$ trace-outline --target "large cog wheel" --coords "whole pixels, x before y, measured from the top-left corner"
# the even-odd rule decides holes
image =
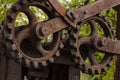
[[[60,47],[62,47],[61,40],[61,31],[57,32],[52,34],[53,38],[51,42],[48,42],[42,43],[42,40],[38,38],[32,34],[34,29],[34,27],[37,23],[36,17],[33,12],[29,9],[30,6],[34,6],[39,8],[46,13],[49,19],[47,20],[49,20],[56,17],[58,15],[48,2],[45,0],[40,1],[38,0],[20,0],[14,4],[8,11],[5,20],[3,21],[4,31],[4,37],[6,45],[6,46],[8,49],[8,53],[10,53],[10,56],[19,62],[21,62],[27,66],[35,65],[33,66],[35,67],[39,67],[39,64],[41,64],[45,66],[47,65],[47,62],[54,62],[54,56],[58,56],[60,55],[59,50]],[[23,25],[21,26],[15,27],[15,21],[17,16],[20,12],[24,13],[28,18],[29,19],[29,23],[27,25]],[[45,22],[41,21],[41,25],[42,24]]]
[[[81,71],[89,74],[99,74],[106,71],[111,64],[110,62],[111,62],[113,55],[102,52],[100,52],[94,48],[94,47],[90,44],[95,42],[91,42],[91,38],[96,35],[101,35],[105,37],[113,38],[111,28],[110,30],[110,26],[103,17],[95,16],[96,17],[91,17],[77,24],[77,29],[72,29],[71,32],[71,37],[70,41],[71,47],[72,47],[71,52],[74,58],[75,64],[76,62],[77,67],[81,69]],[[83,28],[85,28],[85,26],[89,26],[86,29],[88,29],[86,33],[89,33],[87,34],[82,34],[83,30]],[[99,60],[97,60],[97,57],[102,56],[98,54],[102,54],[103,55],[101,59]],[[100,30],[102,30],[102,33],[100,33]]]

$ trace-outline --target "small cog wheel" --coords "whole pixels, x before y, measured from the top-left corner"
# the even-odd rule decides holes
[[[73,28],[71,31],[70,43],[72,50],[71,48],[71,52],[72,54],[77,67],[81,69],[81,71],[89,74],[99,74],[106,71],[111,64],[111,61],[113,57],[113,55],[98,51],[90,44],[95,42],[91,42],[92,35],[93,36],[98,35],[106,37],[113,38],[112,32],[109,23],[105,21],[106,20],[102,18],[104,17],[97,16],[93,16],[95,17],[91,17],[83,21],[78,23],[77,25],[77,29]]]

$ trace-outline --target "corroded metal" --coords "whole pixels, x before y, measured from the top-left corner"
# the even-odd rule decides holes
[[[120,4],[120,1],[118,0],[113,0],[115,1],[111,0],[96,0],[95,2],[84,6],[75,10],[71,12],[72,11],[68,11],[68,14],[70,15],[67,15],[71,17],[71,15],[74,20],[74,22],[78,22],[90,17],[95,15],[103,11],[116,6]]]
[[[6,17],[0,26],[0,57],[0,69],[2,76],[0,76],[1,80],[23,80],[26,78],[29,80],[64,80],[79,80],[80,70],[83,72],[90,74],[100,74],[107,71],[108,68],[111,64],[112,59],[114,55],[119,55],[120,49],[120,41],[114,38],[111,26],[108,22],[104,17],[105,16],[100,15],[102,11],[112,8],[120,4],[120,0],[98,0],[94,2],[89,4],[89,0],[84,3],[86,4],[81,7],[74,10],[66,9],[65,7],[61,6],[59,2],[56,0],[18,0],[7,12]],[[30,10],[30,6],[34,6],[40,9],[44,12],[45,12],[48,17],[48,20],[44,21],[40,21],[38,22],[34,13]],[[29,22],[27,25],[17,26],[15,26],[16,17],[17,17],[20,12],[24,13],[28,18]],[[81,35],[82,30],[85,26],[83,25],[88,25],[89,29],[87,35]],[[101,53],[104,55],[102,59],[98,62],[96,58],[96,53]],[[50,41],[45,41],[49,36],[50,35],[52,36],[52,40],[49,42]],[[101,35],[99,32],[99,28],[103,30]],[[18,71],[14,71],[15,68]]]
[[[78,67],[84,72],[92,74],[99,74],[107,70],[109,64],[112,58],[112,55],[108,55],[106,52],[104,58],[102,58],[102,60],[98,62],[96,59],[97,56],[96,55],[97,52],[100,52],[100,49],[97,48],[97,49],[93,47],[98,46],[97,42],[99,43],[98,41],[101,39],[96,38],[100,35],[99,32],[99,30],[96,23],[98,23],[100,25],[104,32],[104,36],[111,38],[112,38],[112,35],[111,30],[109,26],[105,21],[106,20],[102,19],[98,16],[99,17],[95,16],[97,17],[92,17],[83,21],[81,24],[77,25],[77,29],[72,29],[71,34],[71,36],[70,43],[72,47],[71,52],[74,57],[74,60],[77,65],[78,63]],[[81,30],[84,26],[85,24],[89,24],[88,27],[90,24],[90,27],[89,27],[91,30],[90,34],[86,36],[83,36],[79,34],[82,30]],[[89,64],[86,62],[87,58],[89,62],[90,60]],[[93,44],[95,45],[90,45]],[[97,37],[95,37],[96,35]]]
[[[119,55],[120,53],[120,48],[119,44],[120,46],[120,41],[118,40],[107,38],[105,38],[101,36],[94,36],[92,42],[94,43],[92,43],[94,47],[100,51],[105,52],[112,54],[114,54]],[[109,45],[109,46],[108,47],[108,45]]]

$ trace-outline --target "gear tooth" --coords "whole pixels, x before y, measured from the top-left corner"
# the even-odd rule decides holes
[[[68,30],[68,34],[71,34],[71,30]]]
[[[103,17],[106,22],[107,20],[109,19],[105,16]]]
[[[76,54],[77,52],[76,51],[72,51],[71,53],[73,57],[77,58],[75,59],[80,59],[78,54]]]
[[[102,15],[100,14],[97,15],[100,17],[102,17]]]
[[[20,58],[18,61],[20,63],[24,62],[22,61],[24,60]]]
[[[7,25],[9,29],[12,29],[13,25],[12,23],[8,23]]]
[[[101,69],[98,69],[98,74],[101,74]]]
[[[14,43],[12,46],[12,50],[17,50],[17,47]]]
[[[82,66],[84,69],[85,71],[86,69],[85,64],[82,64]]]
[[[18,53],[19,58],[21,59],[23,56],[21,53]]]
[[[80,26],[81,22],[77,24],[77,28],[75,29],[80,30]]]
[[[14,52],[10,52],[13,57],[16,58],[16,56],[17,56],[15,52],[13,51]]]
[[[50,6],[49,1],[48,3],[46,0],[45,5],[49,7]]]
[[[85,65],[85,64],[82,63],[80,67],[83,73],[84,72],[87,70],[87,69]]]
[[[79,59],[80,59],[79,54],[75,54],[75,57]]]
[[[20,9],[20,5],[18,4],[14,4],[16,5],[13,5],[12,9],[16,11],[18,11]]]
[[[71,38],[70,41],[70,45],[73,46],[74,42]]]
[[[8,19],[13,20],[15,18],[15,14],[11,13],[12,14],[8,14],[7,17]]]
[[[65,33],[62,34],[62,39],[65,39],[66,37]]]
[[[97,70],[95,70],[95,74],[100,74],[101,72],[101,70],[99,69]]]
[[[58,50],[55,55],[58,57],[60,56],[60,52]]]
[[[89,69],[90,73],[90,74],[94,75],[95,74],[95,70],[93,69]]]
[[[62,42],[60,45],[60,48],[64,48],[64,44]]]
[[[95,70],[95,74],[98,74],[98,70]]]
[[[30,64],[30,60],[26,59],[25,58],[25,62],[27,65],[28,67]]]
[[[72,45],[75,47],[77,47],[77,44],[75,43]]]
[[[110,64],[107,64],[108,68],[110,66],[112,66],[112,62],[108,63]]]
[[[109,24],[111,28],[113,25],[113,23],[111,22]]]
[[[22,2],[20,2],[24,5],[27,4],[27,0],[22,0]]]
[[[47,66],[47,65],[46,61],[43,61],[42,64],[43,66]]]
[[[116,35],[116,30],[114,30],[112,31],[114,36]]]
[[[88,70],[89,74],[94,75],[95,74],[95,70],[93,68],[89,68]]]
[[[9,34],[8,37],[9,40],[13,40],[13,35],[11,34]]]
[[[11,34],[6,34],[5,37],[6,39],[13,40],[13,35]]]
[[[77,38],[77,35],[75,34],[72,35],[74,36],[72,37]]]
[[[82,62],[80,62],[81,67],[84,63]]]
[[[49,60],[52,64],[54,62],[54,58],[50,58]]]
[[[79,64],[79,60],[76,58],[75,57],[74,62],[77,64]]]
[[[71,50],[71,54],[76,57],[76,52],[73,50]]]
[[[33,62],[35,68],[38,68],[38,62]]]
[[[88,68],[88,73],[91,74],[91,70],[92,69]]]
[[[105,68],[102,68],[102,72],[106,72],[108,68],[107,67],[103,67]]]
[[[84,65],[85,67],[85,71],[88,72],[89,68]]]

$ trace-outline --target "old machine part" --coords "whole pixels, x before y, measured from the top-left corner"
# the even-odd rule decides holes
[[[92,17],[85,20],[81,23],[82,24],[77,25],[77,29],[72,29],[71,34],[71,36],[70,43],[73,48],[72,47],[71,52],[75,59],[75,63],[79,65],[77,66],[82,69],[84,71],[88,73],[94,74],[97,73],[99,74],[100,73],[103,71],[103,72],[107,70],[107,66],[108,66],[112,58],[112,55],[111,55],[107,53],[105,53],[105,55],[102,61],[101,59],[101,62],[97,62],[95,55],[95,54],[97,51],[101,51],[101,49],[100,49],[96,49],[98,47],[95,46],[98,46],[99,47],[100,45],[100,48],[103,48],[102,49],[104,53],[104,48],[101,47],[103,46],[101,45],[99,40],[103,39],[105,37],[103,37],[100,39],[97,39],[100,37],[97,37],[101,35],[98,34],[98,30],[99,31],[96,23],[98,23],[104,31],[104,36],[111,38],[112,38],[112,35],[110,27],[102,18],[95,16],[97,17]],[[84,24],[85,24],[88,23],[90,24],[90,27],[91,31],[88,36],[80,36],[79,34]],[[90,65],[86,64],[85,60],[87,59],[88,57],[90,60]],[[95,49],[94,47],[95,47],[96,47]]]
[[[24,80],[25,77],[29,80],[57,80],[55,79],[62,80],[79,80],[80,70],[83,72],[90,74],[100,74],[107,71],[108,68],[111,64],[114,55],[119,55],[120,53],[120,41],[116,39],[111,28],[111,26],[108,21],[103,17],[105,16],[100,15],[102,11],[106,10],[110,8],[114,8],[120,4],[120,0],[97,0],[93,3],[89,3],[88,4],[89,0],[85,0],[87,4],[81,7],[74,10],[67,9],[62,6],[57,0],[18,0],[7,12],[6,17],[0,26],[0,48],[1,52],[0,69],[2,75],[1,80]],[[37,21],[36,16],[31,10],[29,7],[34,6],[42,10],[48,16],[48,20],[44,21]],[[16,19],[19,13],[23,12],[28,18],[29,22],[29,23],[25,25],[17,26],[15,24]],[[89,29],[87,35],[81,35],[82,30],[85,26],[83,25],[88,25]],[[102,59],[98,61],[96,58],[96,53],[101,53],[104,55]],[[47,39],[49,35],[53,35],[52,36],[53,39],[49,42],[43,42],[43,40]],[[101,35],[99,32],[99,27],[100,28],[104,31]],[[66,30],[67,32],[68,33],[63,33],[62,30]],[[12,70],[16,69],[17,71],[15,72]],[[57,72],[56,70],[58,70],[58,75],[56,74]],[[7,76],[7,78],[6,78],[2,76]],[[67,73],[67,77],[65,76]],[[15,67],[12,66],[15,65]]]

